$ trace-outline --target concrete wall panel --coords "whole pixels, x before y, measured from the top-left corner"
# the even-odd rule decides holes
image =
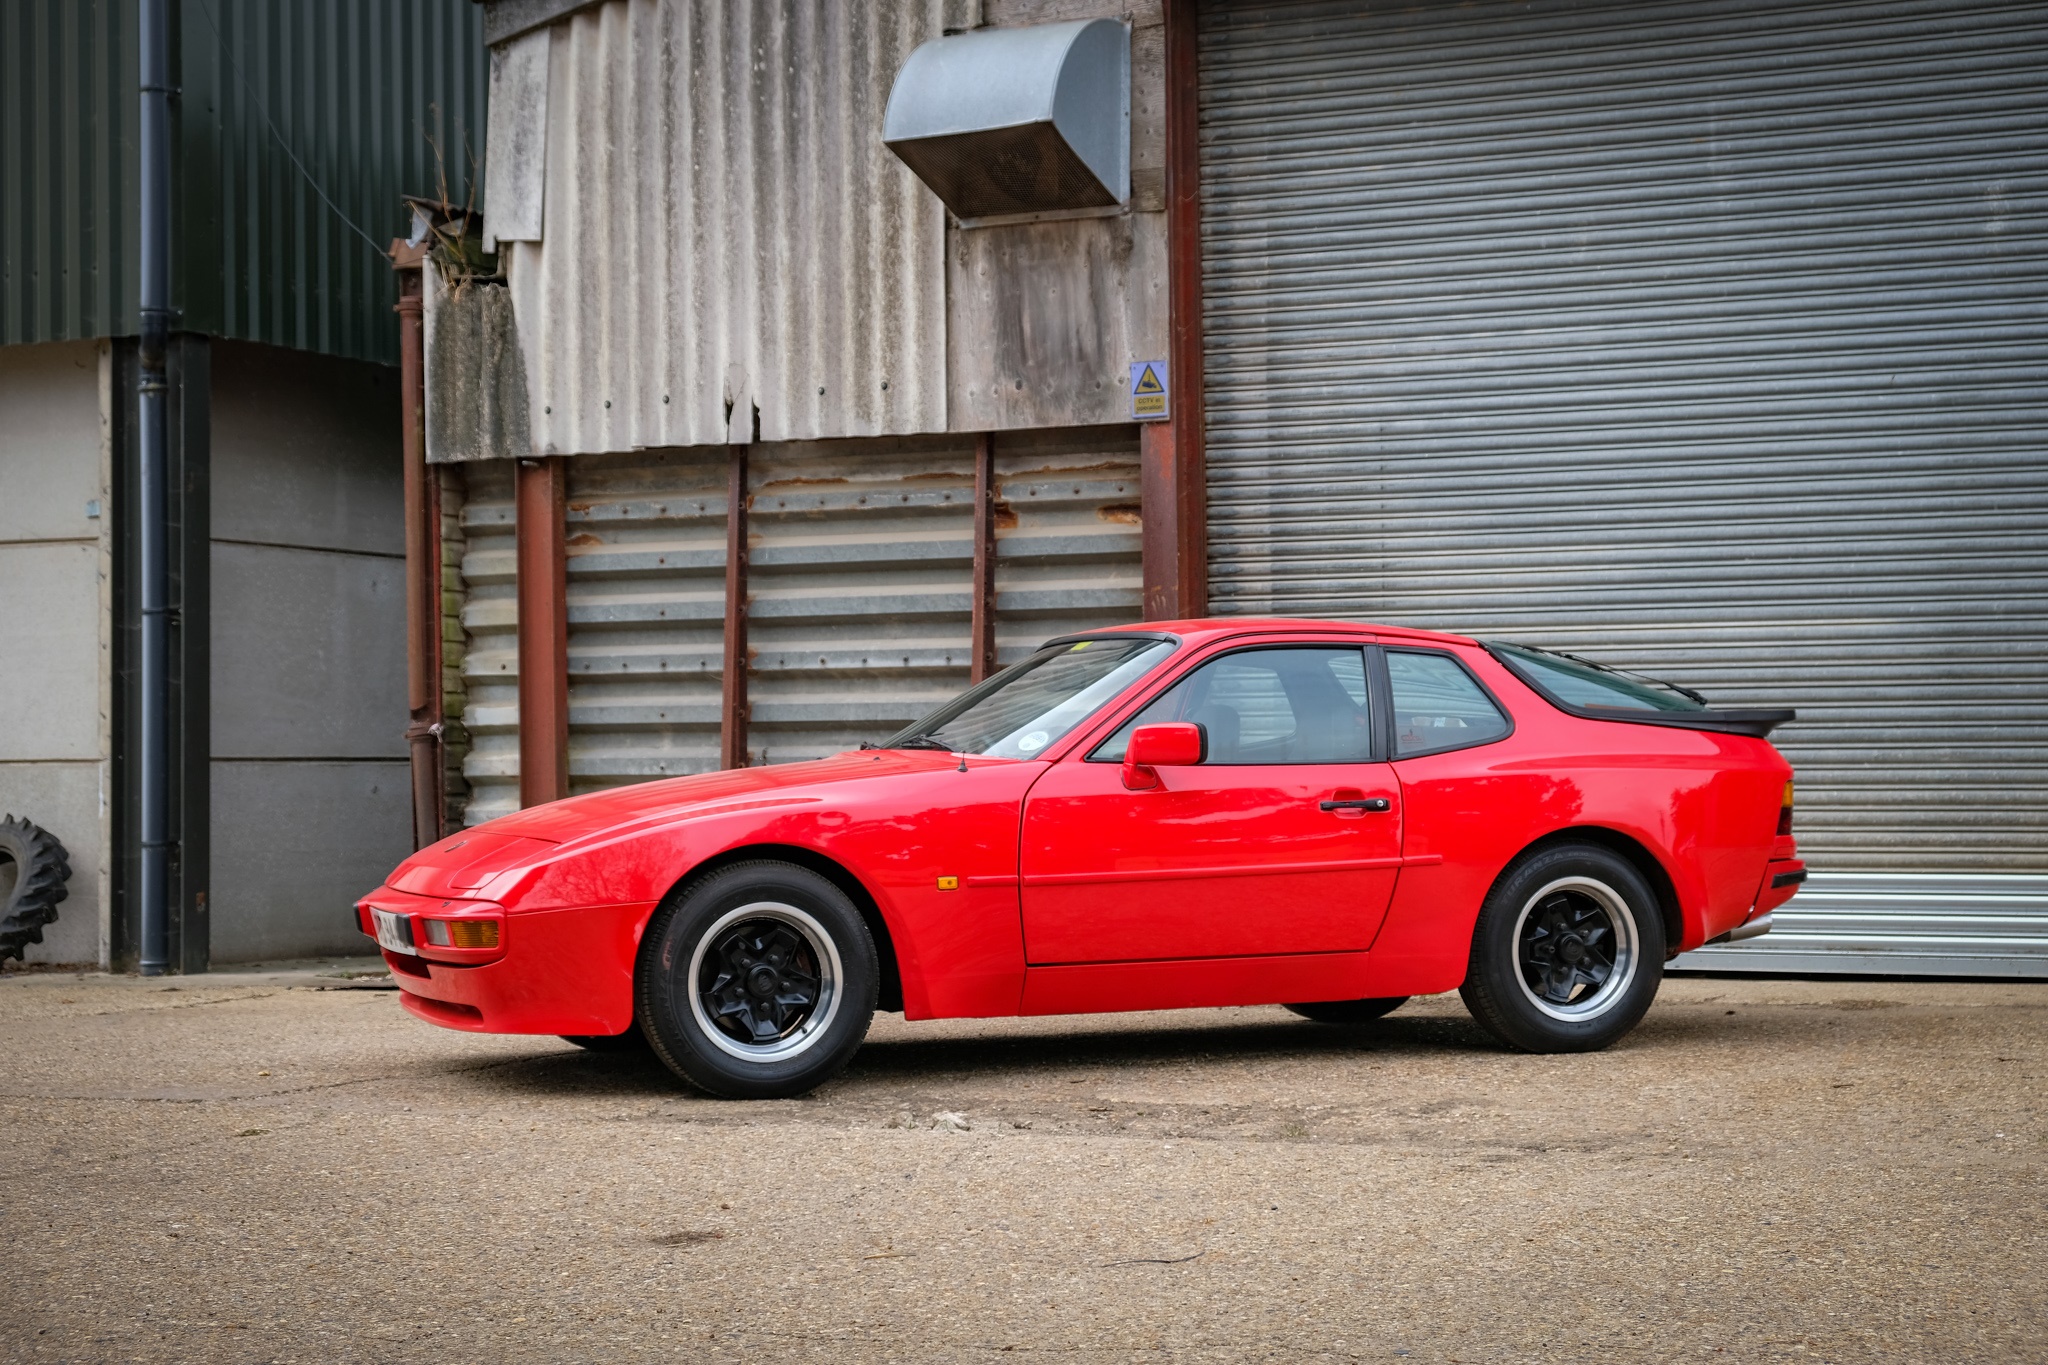
[[[215,758],[346,757],[403,757],[407,750],[401,734],[406,723],[404,564],[402,559],[215,541],[212,554],[212,745]]]
[[[215,539],[403,554],[403,501],[397,370],[388,367],[315,356],[244,343],[220,342],[213,348],[212,533]]]
[[[212,960],[217,964],[372,951],[369,941],[350,928],[352,899],[374,889],[397,863],[412,852],[408,769],[405,762],[214,762],[213,767]]]
[[[0,544],[0,762],[33,759],[92,760],[100,757],[99,687],[101,607],[98,546],[91,542]]]
[[[0,348],[0,541],[97,539],[99,523],[87,517],[87,501],[105,498],[101,482],[100,362],[96,343],[82,342]]]

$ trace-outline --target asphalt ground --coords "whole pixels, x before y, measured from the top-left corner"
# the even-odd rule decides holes
[[[392,994],[334,964],[309,970],[157,981],[62,974],[0,975],[0,1028],[11,1072],[0,1092],[0,1357],[44,1361],[889,1361],[2048,1360],[2047,985],[1674,979],[1637,1033],[1602,1055],[1530,1058],[1497,1050],[1449,996],[1419,1000],[1374,1026],[1330,1028],[1271,1009],[912,1024],[884,1015],[846,1076],[806,1100],[745,1104],[695,1098],[649,1060],[592,1055],[552,1039],[447,1033],[404,1016]]]

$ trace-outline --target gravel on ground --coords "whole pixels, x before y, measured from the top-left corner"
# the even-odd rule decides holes
[[[555,1039],[444,1032],[405,1015],[374,963],[341,962],[163,980],[43,972],[0,975],[0,1030],[11,1064],[0,1107],[9,1178],[0,1187],[0,1357],[42,1361],[944,1361],[1033,1358],[1066,1361],[2048,1361],[2048,984],[1672,979],[1637,1032],[1604,1054],[1540,1057],[1501,1052],[1468,1020],[1455,994],[1419,1000],[1371,1026],[1327,1027],[1271,1007],[1046,1019],[909,1023],[883,1015],[846,1075],[805,1100],[747,1104],[697,1098],[645,1057],[593,1055]]]

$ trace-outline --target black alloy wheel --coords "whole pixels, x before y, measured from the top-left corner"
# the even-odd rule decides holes
[[[1542,1053],[1598,1050],[1627,1034],[1646,1013],[1660,986],[1666,947],[1666,926],[1655,896],[1641,872],[1622,855],[1596,844],[1561,844],[1542,849],[1513,863],[1492,887],[1475,924],[1467,979],[1459,990],[1474,1018],[1500,1041],[1519,1050]]]
[[[1525,987],[1541,1007],[1551,1007],[1564,1012],[1590,1013],[1608,985],[1616,983],[1616,973],[1627,969],[1634,946],[1623,930],[1623,923],[1595,887],[1568,881],[1540,897],[1522,918],[1515,953]]]
[[[807,1092],[842,1069],[866,1035],[876,1004],[880,972],[874,940],[860,913],[842,890],[820,874],[793,865],[760,861],[733,865],[685,887],[659,909],[644,938],[636,988],[638,1022],[656,1054],[681,1077],[711,1094],[733,1098],[779,1098]]]
[[[773,913],[735,920],[717,933],[703,955],[695,983],[699,1000],[711,1024],[731,1041],[750,1048],[774,1049],[815,1023],[830,1005],[838,973],[827,965],[827,955],[806,931],[807,924]]]

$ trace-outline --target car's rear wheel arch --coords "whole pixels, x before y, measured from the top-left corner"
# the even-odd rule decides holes
[[[859,911],[875,943],[881,974],[876,1008],[899,1013],[903,1008],[903,984],[893,937],[875,899],[855,875],[838,862],[813,850],[788,845],[760,844],[731,848],[693,867],[671,889],[666,899],[681,899],[694,885],[736,863],[766,860],[779,861],[811,871],[833,883]]]
[[[1664,928],[1667,951],[1674,955],[1683,937],[1683,914],[1674,882],[1665,866],[1649,848],[1628,834],[1603,826],[1574,826],[1554,831],[1524,848],[1509,862],[1496,879],[1496,884],[1507,877],[1524,861],[1549,848],[1570,844],[1588,844],[1604,848],[1627,860],[1642,876],[1653,892]]]

